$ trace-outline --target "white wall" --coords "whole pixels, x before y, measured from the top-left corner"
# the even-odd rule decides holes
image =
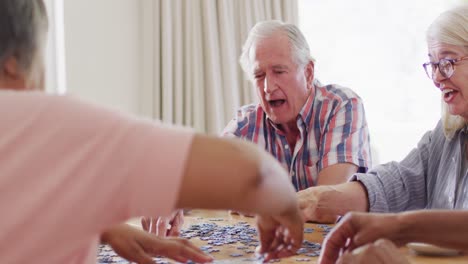
[[[131,113],[138,113],[139,109],[138,99],[139,95],[141,64],[140,21],[139,17],[140,11],[140,1],[134,0],[64,0],[65,42],[66,73],[67,83],[67,92],[98,103]]]

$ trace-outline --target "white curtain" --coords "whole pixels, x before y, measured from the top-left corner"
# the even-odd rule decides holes
[[[181,124],[193,127],[198,131],[217,134],[222,130],[241,105],[255,102],[255,93],[243,73],[238,62],[242,46],[250,29],[256,22],[269,19],[277,19],[296,24],[298,11],[297,0],[143,0],[142,5],[143,31],[143,89],[141,95],[142,114],[170,123]]]
[[[46,70],[46,91],[52,93],[59,93],[61,94],[65,92],[66,83],[65,68],[65,55],[64,35],[63,0],[45,0],[44,2],[46,6],[49,24],[45,58]]]

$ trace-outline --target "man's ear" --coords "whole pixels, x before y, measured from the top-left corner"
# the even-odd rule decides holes
[[[314,63],[315,62],[311,61],[305,66],[305,74],[306,80],[308,85],[307,85],[310,90],[313,86],[312,81],[313,83],[314,77]]]

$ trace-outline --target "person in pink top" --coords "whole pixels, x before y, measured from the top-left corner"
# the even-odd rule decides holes
[[[0,206],[2,213],[0,224],[0,263],[96,263],[97,244],[101,240],[115,246],[124,242],[126,249],[119,254],[137,251],[132,260],[141,263],[153,263],[151,256],[162,255],[181,262],[189,261],[208,262],[213,260],[187,241],[179,238],[159,238],[120,224],[129,218],[144,215],[166,215],[178,208],[230,209],[257,212],[261,252],[267,259],[290,256],[295,253],[302,243],[303,224],[294,190],[288,183],[287,172],[269,155],[252,144],[233,139],[222,139],[196,134],[190,129],[169,126],[150,120],[141,119],[119,113],[66,96],[47,95],[35,90],[44,90],[44,49],[47,30],[47,14],[42,0],[2,0],[0,4],[0,113]]]

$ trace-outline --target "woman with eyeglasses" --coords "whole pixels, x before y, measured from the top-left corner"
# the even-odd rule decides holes
[[[441,94],[443,110],[441,119],[433,130],[427,132],[412,151],[401,162],[392,162],[378,166],[364,174],[354,174],[348,183],[333,186],[317,187],[307,198],[299,201],[303,212],[310,219],[319,219],[325,215],[339,216],[352,211],[369,212],[373,213],[351,213],[345,216],[325,240],[323,247],[320,263],[385,263],[408,263],[395,248],[410,242],[422,242],[460,250],[468,250],[468,151],[468,130],[467,126],[468,116],[468,5],[463,5],[442,13],[430,26],[427,32],[427,38],[429,62],[422,65],[438,90]]]

